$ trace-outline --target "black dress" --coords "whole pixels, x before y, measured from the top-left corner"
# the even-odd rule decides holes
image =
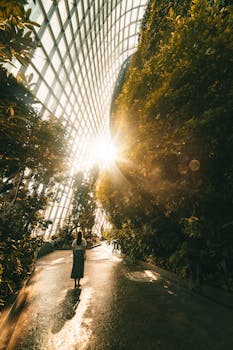
[[[84,257],[83,248],[87,247],[86,246],[86,242],[83,238],[81,245],[77,245],[77,240],[75,239],[72,244],[73,250],[73,264],[71,273],[71,277],[72,279],[76,279],[83,278],[84,274]]]

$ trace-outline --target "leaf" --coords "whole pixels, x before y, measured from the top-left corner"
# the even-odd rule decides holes
[[[9,289],[12,294],[14,294],[14,291],[10,283],[8,282],[7,284]]]
[[[28,83],[30,83],[32,81],[33,77],[33,73],[31,73],[28,78]]]
[[[19,83],[25,82],[25,77],[23,73],[22,72],[18,72],[16,78]]]
[[[20,63],[24,66],[26,67],[27,66],[29,61],[24,57],[18,54],[15,54],[15,56]]]
[[[13,116],[14,116],[14,108],[12,106],[10,109],[10,115]]]
[[[174,11],[172,7],[171,6],[168,13],[169,15],[169,17],[173,18],[174,16]]]
[[[28,20],[31,14],[32,9],[30,8],[26,11],[25,16]]]
[[[29,24],[24,25],[29,29],[32,30],[34,29],[33,25]]]
[[[31,32],[29,31],[24,35],[24,39],[31,39]]]
[[[34,26],[39,27],[41,27],[39,26],[41,25],[36,22],[32,21],[28,21],[24,23],[27,27],[33,30],[34,28]],[[30,28],[29,26],[30,24]]]

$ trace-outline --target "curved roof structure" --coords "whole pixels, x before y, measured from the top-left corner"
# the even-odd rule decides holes
[[[59,188],[57,195],[59,199],[56,203],[47,213],[47,218],[54,220],[50,231],[55,231],[58,225],[62,223],[68,213],[71,197],[72,176],[77,170],[86,168],[92,163],[90,147],[97,140],[109,140],[109,117],[112,95],[118,75],[123,63],[136,50],[140,24],[147,0],[36,0],[35,4],[32,0],[29,5],[32,10],[31,19],[40,24],[37,33],[41,46],[36,49],[30,66],[25,69],[20,68],[26,76],[31,76],[31,83],[34,83],[34,93],[41,102],[41,112],[43,116],[53,114],[62,120],[68,133],[71,146],[70,169],[70,177],[65,185]]]

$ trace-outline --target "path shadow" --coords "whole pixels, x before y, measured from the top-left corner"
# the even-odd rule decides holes
[[[54,334],[59,332],[63,327],[66,321],[71,319],[74,317],[76,309],[78,306],[80,299],[81,289],[69,289],[67,292],[65,297],[63,301],[58,305],[57,310],[57,311],[54,316],[54,323],[52,329],[52,333]]]

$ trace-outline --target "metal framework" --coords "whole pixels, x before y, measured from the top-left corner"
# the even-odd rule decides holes
[[[31,19],[40,24],[36,34],[41,44],[36,50],[30,65],[26,68],[18,67],[26,76],[33,76],[31,83],[34,83],[34,93],[41,102],[41,108],[40,113],[45,117],[52,114],[60,119],[68,132],[71,149],[71,156],[69,160],[70,176],[66,183],[58,189],[56,203],[45,213],[53,222],[48,235],[56,231],[57,227],[61,225],[66,217],[69,209],[72,193],[72,176],[78,169],[83,168],[90,162],[88,150],[94,139],[106,139],[110,138],[109,129],[109,115],[112,95],[120,69],[123,63],[136,50],[140,23],[148,0],[37,0],[35,5],[32,0],[29,6],[32,10]]]

